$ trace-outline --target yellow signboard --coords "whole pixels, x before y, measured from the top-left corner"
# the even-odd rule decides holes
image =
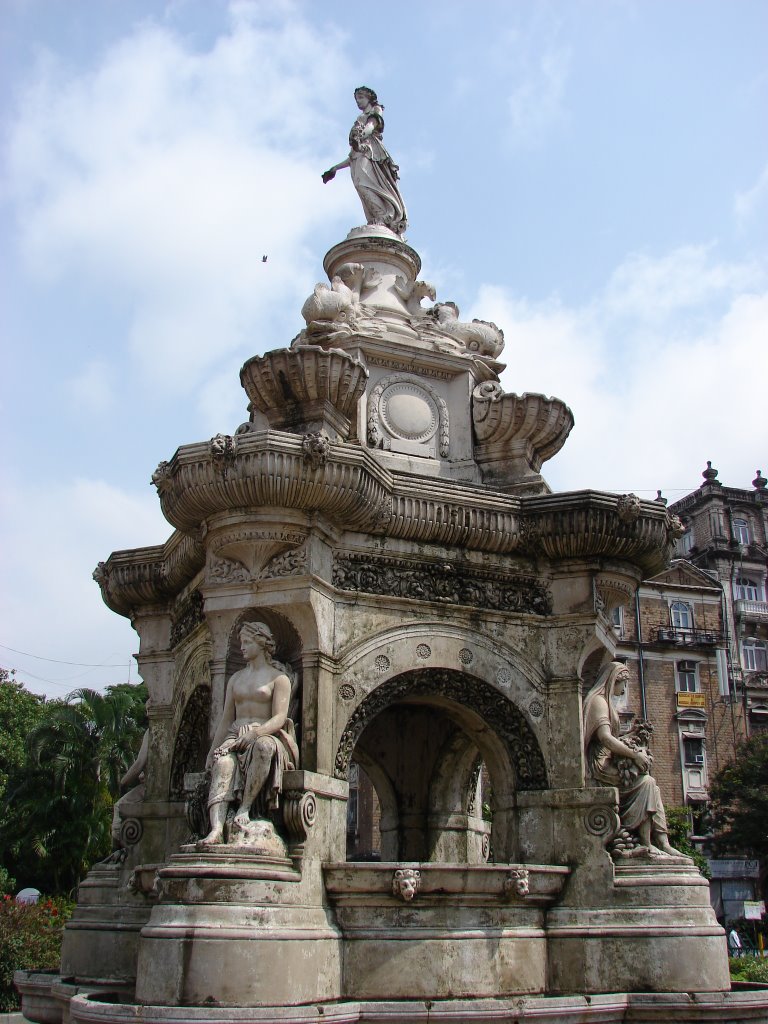
[[[677,695],[677,708],[684,707],[706,708],[706,703],[705,694],[701,693],[687,692],[679,692]]]

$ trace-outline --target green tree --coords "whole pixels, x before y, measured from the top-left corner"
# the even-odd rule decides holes
[[[7,811],[13,815],[13,836],[0,833],[0,844],[10,839],[17,855],[16,874],[26,884],[33,884],[49,893],[69,893],[95,861],[109,854],[112,806],[119,793],[119,779],[136,757],[146,723],[144,707],[146,687],[122,684],[108,688],[105,694],[86,689],[76,690],[61,701],[47,703],[44,715],[27,736],[25,763],[7,792]]]
[[[768,732],[754,736],[737,747],[732,761],[726,765],[714,776],[710,788],[712,825],[714,834],[713,847],[718,855],[736,854],[766,861],[768,857]]]
[[[44,699],[26,690],[22,684],[15,679],[15,671],[0,668],[0,836],[13,834],[13,822],[6,798],[8,789],[21,775],[25,761],[25,742],[27,735],[44,714]],[[12,844],[2,843],[0,847],[0,893],[14,892],[16,880],[10,863],[14,860]]]

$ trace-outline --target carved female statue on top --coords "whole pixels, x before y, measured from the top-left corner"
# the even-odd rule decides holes
[[[293,724],[288,717],[292,683],[282,667],[274,662],[275,641],[269,628],[263,622],[245,623],[240,630],[241,649],[247,662],[245,668],[233,674],[229,682],[223,711],[217,726],[206,764],[211,770],[211,782],[208,800],[210,831],[200,845],[222,844],[229,805],[237,804],[231,831],[246,843],[252,830],[251,809],[258,797],[262,812],[278,808],[283,771],[297,766],[299,757]]]
[[[338,170],[349,167],[354,186],[361,200],[368,224],[387,227],[401,237],[407,226],[407,215],[405,205],[397,185],[399,170],[381,141],[384,129],[383,108],[372,89],[362,86],[354,91],[355,100],[361,113],[354,122],[349,136],[350,152],[347,159],[325,171],[322,176],[325,183],[333,179]]]
[[[656,780],[649,774],[652,758],[639,731],[631,730],[619,739],[619,719],[611,698],[624,694],[629,678],[627,667],[619,662],[612,662],[603,669],[584,700],[584,741],[589,772],[595,780],[605,785],[616,786],[619,791],[619,815],[623,828],[637,836],[642,847],[637,851],[657,856],[662,855],[682,856],[669,844],[665,812]]]

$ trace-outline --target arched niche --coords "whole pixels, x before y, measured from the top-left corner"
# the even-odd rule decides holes
[[[184,774],[204,770],[205,762],[209,748],[209,725],[211,705],[211,687],[209,682],[199,684],[194,688],[185,705],[175,737],[169,784],[169,799],[180,800],[185,798],[184,785]]]
[[[494,848],[500,861],[512,859],[516,848],[515,821],[515,791],[547,789],[548,782],[544,758],[535,735],[522,712],[491,684],[458,670],[425,669],[406,672],[383,683],[360,703],[347,722],[336,751],[335,774],[345,779],[352,756],[363,765],[377,791],[384,815],[385,805],[398,822],[388,845],[389,860],[480,860],[478,852],[473,855],[468,835],[470,803],[477,784],[478,761],[485,763],[493,792]],[[475,845],[482,844],[482,827],[478,825]],[[384,859],[384,837],[382,833],[382,855]]]

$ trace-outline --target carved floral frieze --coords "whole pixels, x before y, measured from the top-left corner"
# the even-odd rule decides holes
[[[397,559],[367,554],[338,554],[334,560],[332,582],[339,590],[441,602],[538,615],[549,615],[552,608],[552,599],[545,583],[534,577],[508,575],[488,572],[482,573],[467,567],[443,562],[418,562],[407,559]]]
[[[172,615],[172,621],[170,635],[170,646],[174,647],[182,641],[193,632],[195,628],[205,620],[203,611],[204,603],[202,595],[199,591],[195,590],[191,595],[179,604]]]

